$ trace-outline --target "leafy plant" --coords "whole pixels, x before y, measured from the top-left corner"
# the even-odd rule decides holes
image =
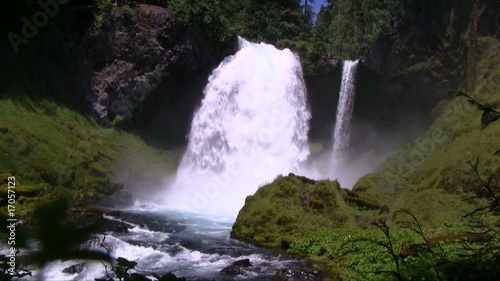
[[[113,0],[97,0],[96,2],[95,0],[94,15],[94,25],[97,30],[98,30],[104,26],[107,22],[107,17],[110,10],[112,9],[113,5]]]

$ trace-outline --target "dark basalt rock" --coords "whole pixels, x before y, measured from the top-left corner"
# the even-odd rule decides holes
[[[133,228],[133,225],[120,221],[107,219],[102,216],[105,214],[116,216],[120,212],[96,208],[92,209],[73,208],[68,211],[65,221],[70,225],[77,227],[92,225],[96,226],[95,232],[98,233],[114,232],[117,233],[127,233],[129,228]]]
[[[109,198],[105,199],[103,203],[104,203],[105,206],[114,207],[129,207],[133,205],[133,199],[131,194],[127,192],[122,190],[114,193]]]
[[[68,274],[72,275],[73,274],[78,274],[82,272],[86,265],[85,263],[79,263],[70,266],[62,270],[62,272]]]
[[[248,267],[252,266],[252,265],[249,259],[247,258],[248,259],[244,259],[238,260],[232,263],[233,266],[244,267]]]
[[[182,278],[178,277],[172,273],[168,273],[162,276],[156,276],[155,274],[155,278],[159,280],[157,281],[186,281],[186,278]]]
[[[272,281],[284,281],[305,280],[322,280],[321,272],[317,271],[306,271],[290,269],[281,269],[283,270],[278,270],[273,277]]]
[[[252,265],[249,259],[241,259],[243,260],[238,260],[232,263],[231,265],[224,268],[221,271],[219,271],[228,275],[238,275],[242,273],[242,269],[240,268],[247,267],[253,266]]]
[[[139,114],[155,89],[161,84],[169,84],[170,91],[175,95],[176,76],[189,76],[213,67],[220,59],[214,57],[213,46],[204,36],[191,29],[186,29],[176,23],[174,18],[168,9],[152,5],[139,4],[132,7],[126,6],[113,8],[106,18],[106,22],[97,33],[88,36],[81,45],[82,55],[85,59],[81,62],[78,70],[84,97],[90,107],[93,114],[103,125],[110,124],[117,115],[120,120],[130,120]]]
[[[229,266],[224,268],[219,272],[229,275],[238,275],[242,273],[240,267],[231,265]]]

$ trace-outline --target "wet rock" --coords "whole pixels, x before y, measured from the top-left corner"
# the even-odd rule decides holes
[[[104,200],[104,205],[108,206],[117,207],[129,207],[133,205],[133,199],[131,194],[125,191],[118,191],[113,194],[108,198]]]
[[[110,210],[106,212],[105,213],[105,214],[110,216],[117,217],[121,217],[121,212],[117,210]]]
[[[126,278],[126,280],[135,281],[151,281],[150,279],[141,274],[137,273],[133,273],[129,276],[131,277]],[[173,279],[176,280],[178,279]]]
[[[62,270],[63,273],[70,274],[70,275],[74,274],[78,274],[82,272],[85,267],[86,264],[84,263],[79,263],[70,266]]]
[[[133,228],[134,226],[130,224],[120,221],[107,219],[102,216],[106,213],[106,214],[110,215],[109,210],[99,209],[95,208],[89,209],[77,208],[73,208],[68,211],[65,221],[70,225],[77,227],[87,226],[92,225],[96,225],[96,233],[104,233],[108,232],[123,233],[127,233],[129,228]]]
[[[284,270],[278,270],[273,277],[273,281],[288,281],[288,277],[286,273],[288,271]]]
[[[241,268],[244,267],[248,267],[252,266],[252,265],[249,259],[241,259],[243,260],[238,260],[232,263],[231,265],[224,268],[221,271],[219,271],[228,275],[238,275],[244,272],[242,270]]]
[[[228,275],[238,275],[242,273],[241,268],[237,266],[231,265],[230,266],[223,268],[220,272],[224,273]]]
[[[321,280],[322,278],[320,272],[318,271],[295,270],[293,269],[281,269],[283,270],[278,270],[273,277],[273,281],[280,281],[311,280]]]
[[[252,265],[249,259],[247,258],[248,259],[244,259],[238,260],[232,263],[233,266],[244,267],[248,267],[252,266]]]
[[[83,53],[84,61],[79,63],[78,75],[80,83],[79,87],[94,116],[104,125],[130,120],[142,111],[145,103],[161,83],[168,83],[175,85],[177,75],[187,76],[212,67],[220,60],[210,50],[216,44],[191,28],[185,29],[179,27],[168,9],[152,5],[139,4],[133,7],[127,6],[114,7],[106,17],[106,24],[96,33],[85,40],[79,50]],[[162,94],[175,94],[171,92]]]
[[[186,278],[177,277],[177,276],[172,273],[168,273],[164,275],[160,277],[161,276],[156,276],[154,277],[158,279],[158,281],[186,281]]]
[[[133,226],[129,224],[122,222],[111,220],[103,219],[99,221],[101,222],[101,227],[99,228],[99,232],[103,232],[101,233],[112,231],[110,232],[119,233],[127,233],[129,228],[133,228]]]

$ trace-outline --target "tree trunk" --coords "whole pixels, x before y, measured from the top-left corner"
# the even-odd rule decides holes
[[[479,0],[473,0],[472,18],[469,36],[468,64],[469,77],[468,86],[468,91],[471,92],[474,90],[477,77],[477,44],[479,15]]]

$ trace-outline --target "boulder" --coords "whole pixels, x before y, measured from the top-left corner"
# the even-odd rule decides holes
[[[82,272],[86,265],[85,263],[79,263],[70,266],[62,270],[63,273],[72,275],[74,274],[78,274]]]
[[[243,259],[233,262],[231,265],[224,268],[221,271],[219,271],[228,275],[238,275],[242,273],[242,269],[240,268],[247,267],[253,266],[252,265],[249,259]]]

